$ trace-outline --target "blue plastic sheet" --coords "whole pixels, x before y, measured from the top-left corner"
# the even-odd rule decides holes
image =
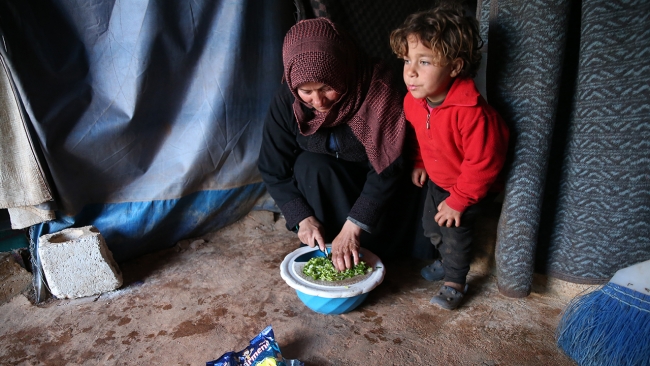
[[[59,206],[57,220],[38,225],[32,231],[32,238],[66,228],[93,225],[99,229],[118,262],[173,245],[176,241],[223,227],[245,215],[265,193],[256,165],[263,121],[272,95],[282,79],[281,48],[284,33],[294,22],[294,5],[288,1],[206,0],[184,1],[141,0],[137,1],[8,0],[0,3],[0,30],[4,38],[4,53],[33,129],[34,139],[42,151],[43,165],[49,173]]]

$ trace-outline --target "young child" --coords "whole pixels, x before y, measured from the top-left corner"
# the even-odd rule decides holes
[[[462,9],[439,7],[432,10],[411,14],[402,26],[391,33],[390,41],[393,52],[404,61],[403,78],[408,90],[404,100],[405,116],[415,129],[418,144],[415,165],[412,175],[412,182],[421,188],[426,181],[428,189],[422,221],[425,235],[439,251],[441,259],[422,269],[422,275],[430,281],[445,280],[431,302],[451,311],[460,305],[467,290],[466,278],[469,271],[471,259],[470,253],[473,227],[482,200],[494,199],[503,184],[497,179],[505,161],[509,135],[507,127],[496,111],[490,107],[477,90],[473,79],[480,65],[482,41],[479,34],[477,20],[463,15]]]

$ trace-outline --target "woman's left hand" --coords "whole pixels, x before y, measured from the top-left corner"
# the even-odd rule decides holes
[[[352,268],[359,263],[359,254],[360,242],[359,238],[362,230],[360,227],[348,220],[347,219],[344,225],[340,232],[333,241],[331,246],[332,258],[331,258],[335,268],[339,271]]]

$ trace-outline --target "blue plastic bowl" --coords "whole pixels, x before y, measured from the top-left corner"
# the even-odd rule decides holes
[[[296,290],[296,292],[300,300],[309,308],[318,313],[332,315],[337,315],[346,313],[351,311],[361,304],[365,300],[369,293],[365,293],[360,295],[346,298],[327,298],[318,296],[308,295],[300,291]]]
[[[370,291],[382,282],[384,275],[384,268],[379,258],[369,251],[361,248],[360,252],[365,262],[374,268],[373,273],[367,278],[357,283],[346,286],[324,286],[307,281],[297,273],[300,263],[305,262],[314,257],[323,257],[324,255],[320,250],[308,247],[302,247],[286,256],[281,265],[281,277],[295,290],[298,297],[307,307],[318,313],[330,315],[337,315],[349,312],[359,306],[367,297]]]

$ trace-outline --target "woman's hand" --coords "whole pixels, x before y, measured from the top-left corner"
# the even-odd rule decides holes
[[[314,247],[317,245],[321,250],[325,250],[325,241],[323,237],[323,226],[314,216],[310,216],[300,222],[299,225],[298,236],[302,243],[306,244],[310,247]]]
[[[462,213],[451,208],[446,204],[446,201],[443,201],[437,206],[438,212],[433,219],[441,226],[451,227],[453,225],[457,227],[460,227]]]
[[[360,242],[359,238],[362,230],[360,227],[348,220],[347,219],[341,231],[337,236],[332,243],[332,258],[331,258],[335,268],[339,271],[351,268],[359,263],[359,254]]]
[[[428,174],[427,174],[425,169],[421,168],[414,168],[411,175],[412,180],[413,184],[421,188],[423,187],[423,186],[426,182],[428,178]]]

